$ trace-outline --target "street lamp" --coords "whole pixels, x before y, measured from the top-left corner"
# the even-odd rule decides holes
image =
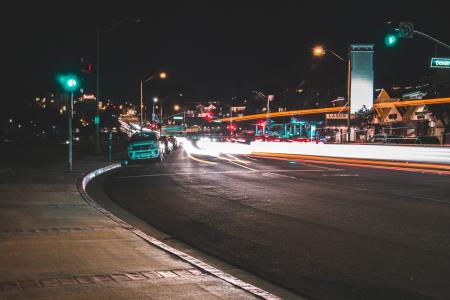
[[[99,122],[100,124],[99,116],[99,112],[100,90],[100,33],[105,33],[109,32],[113,30],[122,24],[126,22],[132,22],[137,23],[142,21],[139,19],[123,19],[108,28],[103,30],[97,26],[96,31],[96,56],[97,60],[96,77],[96,114],[94,118],[95,128],[95,153],[98,154],[100,153],[100,145],[99,140],[100,133]]]
[[[153,98],[152,109],[152,122],[154,122],[155,118],[155,103],[159,102],[158,101],[158,98],[156,97]]]
[[[160,135],[162,132],[162,128],[164,120],[163,117],[163,101],[168,99],[176,95],[180,97],[184,96],[183,95],[182,93],[177,93],[179,94],[172,94],[163,98],[159,100],[160,102],[160,124],[161,122],[160,129]]]
[[[322,56],[326,54],[328,52],[332,53],[333,55],[342,61],[346,62],[347,60],[343,58],[332,50],[328,49],[325,49],[321,46],[315,46],[312,51],[314,56]]]
[[[160,72],[162,73],[152,75],[146,79],[140,81],[140,126],[142,130],[143,124],[143,83],[147,82],[158,76],[159,76],[160,79],[166,79],[167,77],[167,73],[163,72]],[[156,103],[157,99],[156,97],[156,101],[154,97],[154,103],[155,101]]]
[[[351,108],[350,109],[351,102],[350,95],[351,73],[351,59],[345,59],[333,51],[329,49],[324,49],[320,46],[315,46],[312,51],[314,56],[322,56],[326,54],[327,52],[331,53],[340,60],[344,62],[347,62],[347,98],[348,114],[347,123],[347,142],[350,142],[350,116]],[[350,58],[350,52],[348,55],[349,55]]]

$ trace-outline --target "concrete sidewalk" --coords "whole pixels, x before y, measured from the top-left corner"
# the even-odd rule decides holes
[[[74,162],[74,171],[70,173],[64,172],[64,165],[35,168],[0,168],[0,299],[253,299],[257,296],[224,281],[152,245],[110,219],[88,204],[81,196],[75,182],[86,172],[106,165],[95,160],[83,160]]]

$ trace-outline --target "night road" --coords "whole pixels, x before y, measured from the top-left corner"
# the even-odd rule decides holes
[[[178,239],[298,294],[313,299],[446,299],[450,294],[450,201],[450,176],[401,171],[304,162],[300,160],[271,159],[252,156],[222,155],[218,157],[190,156],[182,148],[169,156],[165,162],[128,166],[108,176],[103,187],[113,201],[148,223]]]

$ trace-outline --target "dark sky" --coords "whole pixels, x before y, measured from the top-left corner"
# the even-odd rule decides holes
[[[329,55],[319,61],[311,57],[310,49],[318,43],[345,56],[349,43],[374,43],[376,48],[375,65],[376,86],[381,86],[392,83],[412,81],[427,69],[431,55],[450,56],[448,51],[437,49],[429,42],[419,38],[400,41],[398,47],[385,49],[383,42],[386,21],[412,21],[418,29],[450,43],[450,19],[443,2],[423,2],[414,5],[411,1],[335,1],[331,4],[321,1],[148,1],[89,1],[17,1],[1,5],[1,29],[2,87],[1,102],[4,112],[36,97],[58,89],[54,75],[78,67],[74,64],[83,57],[95,64],[95,27],[100,23],[105,29],[123,18],[141,18],[141,24],[127,23],[110,32],[101,35],[101,79],[103,96],[116,101],[139,99],[139,80],[162,69],[169,73],[170,79],[165,82],[150,82],[145,88],[146,97],[182,90],[191,99],[215,99],[226,100],[254,89],[270,92],[282,86],[294,87],[303,80],[313,77],[324,82],[327,88],[345,84],[345,64]],[[95,87],[95,73],[87,77],[85,84],[88,91]]]

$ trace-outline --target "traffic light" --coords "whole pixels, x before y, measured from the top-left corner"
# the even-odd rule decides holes
[[[263,128],[265,126],[266,122],[262,120],[259,120],[257,124],[258,124],[258,128]]]
[[[413,23],[409,22],[400,22],[399,25],[399,37],[402,38],[413,38],[414,36],[414,27]]]
[[[388,34],[385,39],[385,42],[386,46],[390,47],[395,45],[397,42],[397,36],[394,34]]]
[[[409,39],[414,37],[414,24],[410,22],[399,22],[398,28],[395,27],[392,22],[388,22],[387,25],[387,34],[385,38],[385,45],[389,47],[393,46],[397,43],[397,39],[400,38],[407,38]]]
[[[208,112],[208,113],[205,114],[205,119],[206,121],[210,121],[212,118],[212,114]]]
[[[79,81],[77,77],[73,75],[60,75],[58,78],[58,80],[64,90],[70,92],[74,92],[78,87],[79,89]]]
[[[232,132],[235,131],[236,131],[237,128],[235,124],[229,124],[227,127],[228,130]]]
[[[398,29],[396,29],[394,24],[392,22],[388,22],[386,25],[386,29],[387,33],[384,41],[386,46],[390,47],[394,46],[397,42],[398,36]]]

